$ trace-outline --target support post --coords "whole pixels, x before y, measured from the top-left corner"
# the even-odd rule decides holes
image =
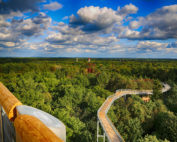
[[[126,103],[126,99],[127,99],[125,94],[124,96],[124,100]]]
[[[103,142],[105,142],[105,133],[104,131]]]
[[[97,142],[99,142],[99,120],[97,120]]]
[[[97,142],[99,142],[99,137],[103,138],[103,142],[105,142],[106,136],[105,131],[104,134],[99,134],[99,125],[100,121],[98,120],[97,120]]]

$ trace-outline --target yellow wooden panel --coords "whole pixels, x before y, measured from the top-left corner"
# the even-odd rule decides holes
[[[16,112],[15,107],[19,105],[23,105],[22,104],[9,90],[0,82],[0,103],[1,105],[4,109],[9,119],[12,120],[15,118],[16,114]]]
[[[16,132],[16,141],[19,142],[64,142],[56,136],[52,131],[43,124],[40,120],[33,116],[27,115],[20,115],[15,119],[14,124]]]

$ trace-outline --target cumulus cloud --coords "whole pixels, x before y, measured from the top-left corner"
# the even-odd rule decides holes
[[[123,38],[134,39],[139,37],[139,32],[137,31],[131,30],[129,27],[125,26],[119,26],[121,27],[116,27],[115,30],[118,34],[118,38]]]
[[[91,34],[73,35],[75,36],[68,34],[55,33],[50,35],[46,38],[46,42],[47,40],[50,44],[59,45],[74,45],[74,46],[78,44],[83,45],[88,45],[88,46],[92,45],[96,47],[100,46],[104,46],[109,45],[113,43],[118,41],[118,40],[115,36],[111,36],[101,37],[99,35],[93,34],[89,35]]]
[[[122,17],[121,16],[116,14],[116,11],[115,11],[111,9],[106,7],[103,8],[91,6],[90,7],[86,7],[79,9],[77,13],[77,17],[73,15],[70,16],[70,25],[73,26],[81,26],[82,30],[87,31],[98,31],[106,29],[110,27],[114,24],[116,23],[120,23],[122,21]]]
[[[5,43],[0,45],[6,47],[11,44],[8,44],[12,42],[17,43],[19,42],[26,37],[28,37],[42,35],[44,31],[48,28],[51,22],[51,18],[47,16],[47,15],[43,13],[39,13],[38,15],[33,18],[24,19],[23,17],[20,19],[11,19],[7,20],[3,17],[0,17],[0,41]]]
[[[107,29],[109,32],[109,28],[112,28],[115,24],[120,25],[121,23],[128,14],[132,14],[137,12],[138,10],[138,8],[132,4],[128,4],[130,5],[125,5],[125,6],[121,8],[119,7],[117,11],[114,10],[110,8],[104,7],[103,8],[97,7],[92,6],[88,7],[87,6],[78,10],[77,15],[78,16],[72,15],[70,17],[70,25],[74,27],[76,27],[80,26],[83,31],[88,32],[92,32],[104,30],[106,31]]]
[[[12,11],[17,11],[15,12],[19,11],[23,12],[30,11],[35,11],[33,12],[39,11],[39,9],[37,5],[39,3],[43,1],[44,0],[7,0],[9,1],[2,0],[0,3],[0,14],[7,14],[11,12]]]
[[[60,33],[55,33],[50,35],[46,38],[46,42],[47,41],[52,44],[67,44],[71,43],[71,39],[72,37],[68,35],[64,35]]]
[[[8,27],[10,24],[5,20],[3,16],[0,16],[0,27]]]
[[[33,0],[27,1],[29,0],[24,1],[18,0],[8,0],[10,1],[1,2],[0,7],[0,44],[1,48],[14,48],[20,44],[23,38],[28,37],[40,35],[44,32],[43,31],[47,29],[50,24],[51,20],[51,18],[47,16],[47,15],[43,13],[39,13],[38,15],[33,18],[25,17],[22,12],[31,11],[37,11],[37,7],[34,5],[41,1],[39,0]],[[20,7],[22,6],[23,8]]]
[[[120,9],[120,7],[118,7],[118,13],[122,15],[134,14],[137,13],[138,9],[139,8],[134,5],[130,3],[129,5],[125,5],[124,7]]]
[[[43,24],[47,25],[51,23],[51,18],[44,13],[40,12],[39,15],[35,16],[37,17],[32,18],[32,21],[36,24]]]
[[[118,41],[118,39],[113,34],[105,36],[100,36],[100,34],[98,33],[89,33],[89,34],[84,32],[80,29],[79,28],[75,28],[68,26],[68,25],[61,22],[58,25],[53,27],[54,32],[50,32],[49,36],[45,40],[51,44],[60,45],[72,45],[74,46],[79,44],[82,45],[89,45],[87,46],[94,45],[96,47],[100,46],[104,46],[109,45]]]
[[[176,38],[177,29],[176,22],[177,24],[176,13],[177,15],[176,5],[163,7],[145,17],[139,17],[133,21],[133,17],[129,17],[129,14],[134,14],[139,10],[135,5],[130,4],[116,10],[105,7],[101,8],[92,6],[79,9],[76,15],[71,15],[69,18],[69,24],[61,22],[51,23],[51,18],[42,12],[32,18],[26,17],[21,13],[24,11],[36,11],[33,9],[19,10],[9,9],[7,13],[0,14],[0,47],[1,51],[6,49],[8,50],[15,49],[31,50],[52,55],[56,54],[62,56],[68,55],[68,53],[72,53],[73,56],[82,55],[103,55],[114,55],[115,57],[120,54],[125,55],[132,56],[148,54],[154,54],[162,52],[164,53],[168,52],[177,51],[177,42],[165,43],[154,41],[146,41],[149,39],[161,39]],[[44,6],[45,9],[56,10],[58,9],[52,5],[55,5],[51,3]],[[33,43],[28,39],[33,39],[39,36],[40,42],[35,39]],[[41,37],[45,32],[46,31],[47,35]],[[125,38],[122,43],[120,38]],[[125,22],[129,23],[129,25],[125,26]],[[133,40],[141,40],[138,43]],[[66,19],[69,17],[65,17],[62,19]],[[124,40],[127,40],[126,44]]]
[[[78,27],[72,27],[62,22],[60,22],[55,26],[53,26],[53,29],[56,33],[57,31],[63,34],[75,35],[84,34],[84,32]]]
[[[140,17],[138,21],[132,21],[130,24],[130,28],[131,28],[135,29],[140,27],[143,29],[139,32],[137,32],[135,36],[131,35],[127,35],[125,34],[121,37],[132,39],[147,39],[145,40],[159,39],[163,40],[173,38],[177,38],[177,5],[173,5],[169,6],[165,6],[159,9],[145,17]]]
[[[45,50],[51,52],[49,53],[56,52],[71,52],[74,54],[78,53],[82,54],[86,53],[93,54],[102,54],[106,52],[109,53],[111,50],[112,52],[111,53],[120,51],[120,49],[118,49],[117,42],[120,40],[118,39],[117,39],[115,35],[111,34],[103,36],[100,35],[100,33],[86,33],[77,27],[71,27],[61,22],[57,24],[59,25],[53,27],[54,32],[51,32],[45,40],[48,44],[48,45],[45,49]]]
[[[130,5],[125,5],[125,6],[121,8],[119,7],[117,10],[117,11],[110,8],[104,7],[103,8],[91,6],[82,8],[77,11],[77,15],[71,15],[70,18],[70,26],[76,27],[80,27],[84,32],[95,32],[99,31],[110,32],[115,25],[121,25],[124,19],[125,20],[127,19],[125,18],[127,15],[136,13],[138,10],[138,8],[132,4],[128,4]]]
[[[0,46],[3,48],[11,48],[16,46],[16,43],[14,42],[6,42],[2,41],[4,42],[0,42]]]
[[[29,36],[40,35],[44,32],[43,31],[47,29],[50,24],[51,20],[51,18],[47,16],[47,15],[43,13],[39,13],[39,15],[31,19],[24,19],[26,20],[22,19],[18,20],[13,19],[11,23],[11,27],[13,31],[19,33],[21,35]]]
[[[121,52],[124,52],[126,48],[123,48],[119,45],[103,46],[98,46],[98,47],[95,45],[86,45],[78,44],[74,46],[70,45],[64,46],[66,45],[54,45],[50,44],[44,49],[48,52],[51,53],[55,53],[60,54],[60,53],[64,54],[62,56],[66,54],[66,55],[70,54],[70,56],[94,56],[95,54],[95,57],[99,55],[103,56],[102,57],[106,55],[107,56],[109,56],[111,54],[117,54]]]
[[[12,42],[10,41],[14,42],[18,40],[18,38],[15,33],[11,33],[11,30],[5,27],[4,29],[4,27],[0,27],[0,41],[8,42]]]
[[[131,29],[136,29],[140,27],[140,22],[136,21],[131,21],[129,25]]]
[[[50,4],[46,4],[44,5],[44,9],[51,10],[51,11],[55,11],[61,9],[63,7],[62,4],[61,4],[57,2],[51,2]]]
[[[166,49],[166,48],[168,44],[169,43],[163,43],[152,41],[142,41],[138,42],[138,43],[136,47],[138,48],[136,49],[142,52],[155,52]]]
[[[79,37],[75,38],[75,41],[79,43],[79,44],[90,45],[96,46],[99,47],[112,45],[114,43],[118,41],[118,40],[115,36],[111,35],[109,36],[103,37],[96,35],[86,35],[84,36],[77,36]]]

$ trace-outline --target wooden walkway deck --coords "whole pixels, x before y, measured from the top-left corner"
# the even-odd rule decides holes
[[[152,94],[152,90],[136,90],[124,89],[120,90],[122,89],[118,90],[117,90],[115,94],[111,96],[109,96],[99,109],[97,115],[98,115],[98,119],[100,122],[105,133],[108,138],[109,141],[112,142],[124,142],[124,140],[114,126],[110,120],[107,116],[107,113],[114,101],[119,98],[126,95],[131,94],[140,94],[138,95],[145,94]],[[162,93],[163,93],[169,90],[170,88],[171,87],[167,84],[163,84],[164,88],[162,89]]]

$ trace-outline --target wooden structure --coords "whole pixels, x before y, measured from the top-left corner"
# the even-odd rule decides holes
[[[0,101],[1,109],[5,110],[5,114],[9,120],[5,120],[8,121],[12,121],[8,123],[14,123],[16,138],[16,142],[63,142],[65,141],[61,139],[57,136],[56,136],[54,132],[50,129],[41,121],[37,118],[33,116],[29,115],[25,115],[18,113],[17,106],[22,106],[22,103],[5,87],[1,82],[0,85]],[[3,131],[6,126],[3,129],[2,127],[3,123],[2,122],[2,115],[5,116],[3,115],[1,110],[1,118],[0,116],[1,124],[1,135],[0,140],[1,142],[5,142],[8,140],[5,140],[4,136]],[[13,141],[15,140],[10,140]]]
[[[1,83],[0,84],[0,105],[4,107],[3,108],[5,111],[7,115],[10,120],[15,119],[16,115],[16,112],[15,107],[19,105],[23,105],[22,104],[9,90]]]
[[[14,124],[16,132],[16,141],[19,142],[62,142],[55,134],[38,119],[35,117],[28,115],[20,115],[20,116],[16,118]]]
[[[146,97],[142,97],[142,100],[145,102],[149,102],[150,101],[150,97],[148,96]]]
[[[106,100],[99,109],[97,113],[98,120],[97,125],[97,142],[99,142],[99,137],[103,137],[103,141],[105,142],[105,137],[106,135],[109,141],[110,142],[124,142],[124,140],[121,136],[118,131],[113,124],[109,118],[108,119],[107,113],[109,110],[111,106],[114,102],[116,100],[124,96],[134,94],[143,95],[147,94],[152,95],[153,93],[153,91],[151,90],[139,90],[123,89],[119,89],[121,90],[117,90],[116,93],[108,97]],[[161,90],[162,92],[163,93],[167,91],[171,88],[168,84],[163,84],[164,88]],[[102,135],[98,133],[100,133],[99,128],[101,124],[104,134]]]
[[[4,124],[7,124],[7,122],[3,124],[4,118],[7,118],[8,124],[8,126],[11,122],[14,123],[16,138],[16,142],[62,142],[66,141],[60,138],[57,134],[42,121],[36,117],[21,113],[24,111],[20,111],[20,107],[23,106],[21,102],[1,83],[0,84],[0,114],[1,112],[0,119],[0,124],[1,128],[0,131],[0,141],[3,142],[12,142],[11,140],[7,141],[4,136],[3,132],[4,128],[2,128]],[[117,90],[115,94],[111,96],[109,96],[99,109],[97,113],[98,118],[97,127],[97,142],[99,137],[103,137],[103,141],[105,141],[105,136],[107,136],[108,140],[111,142],[124,142],[123,138],[121,136],[107,116],[107,113],[114,101],[119,98],[123,96],[126,97],[127,94],[137,94],[141,95],[148,94],[152,94],[152,90],[141,90],[119,89],[121,90]],[[164,88],[162,90],[162,94],[170,89],[170,87],[168,84],[163,84]],[[104,134],[102,135],[99,134],[99,129],[100,123],[104,131]],[[44,114],[45,119],[47,115]],[[12,129],[12,126],[8,128]],[[55,119],[50,119],[53,120]]]
[[[95,64],[91,63],[87,63],[89,64],[86,66],[88,66],[87,71],[89,73],[94,73],[95,69]]]

